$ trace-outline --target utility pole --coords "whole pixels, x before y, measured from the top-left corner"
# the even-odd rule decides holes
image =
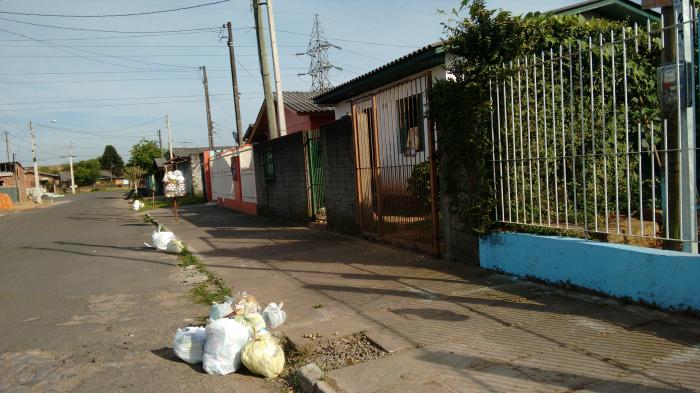
[[[75,194],[75,182],[74,175],[73,162],[72,145],[74,142],[72,139],[69,146],[69,164],[70,168],[71,184],[71,190],[72,194]]]
[[[169,115],[165,115],[166,124],[168,135],[169,156],[169,159],[173,159],[173,143],[172,132],[169,119]]]
[[[38,165],[36,155],[36,151],[35,134],[32,126],[32,122],[30,120],[29,125],[29,129],[31,133],[32,143],[32,149],[33,163],[35,183],[35,188],[34,192],[35,202],[39,204],[41,203],[41,193],[39,190],[40,184],[39,180]]]
[[[257,38],[259,60],[264,92],[270,138],[271,139],[277,138],[279,135],[277,127],[275,104],[271,90],[271,86],[268,56],[265,40],[264,29],[264,22],[261,7],[258,0],[252,0]]]
[[[272,52],[276,94],[277,98],[277,116],[280,136],[286,135],[286,122],[283,98],[283,93],[281,81],[281,76],[276,36],[276,32],[273,11],[272,0],[266,0],[267,8],[268,22]]]
[[[7,162],[10,162],[10,150],[9,137],[9,133],[5,131],[6,152],[7,156]]]
[[[205,97],[206,111],[207,119],[208,135],[208,139],[209,147],[211,150],[214,146],[213,137],[213,126],[211,116],[211,112],[209,95],[208,86],[208,82],[206,70],[206,66],[201,66],[200,68],[203,74],[203,81]]]
[[[237,134],[235,139],[240,147],[244,142],[243,140],[244,134],[242,129],[242,125],[240,107],[237,74],[235,62],[235,54],[233,42],[232,24],[229,20],[226,24],[228,32],[228,39],[227,43],[229,49],[230,65],[232,81],[235,112],[236,118],[236,130]]]
[[[157,132],[159,144],[159,148],[161,153],[161,157],[163,157],[164,153],[163,152],[162,140],[161,131],[162,130],[158,129]]]
[[[661,79],[672,75],[676,83],[673,93],[674,99],[670,102],[662,102],[662,113],[667,126],[668,154],[667,166],[668,174],[665,186],[670,196],[666,202],[668,208],[669,238],[682,240],[683,250],[687,252],[698,253],[697,232],[695,168],[695,88],[694,73],[686,71],[692,69],[694,60],[693,47],[694,39],[690,22],[693,18],[689,0],[664,1],[662,11],[663,25],[667,27],[663,34],[662,65]],[[676,249],[678,241],[666,241],[663,248]]]

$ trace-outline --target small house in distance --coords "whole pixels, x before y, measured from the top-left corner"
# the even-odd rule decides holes
[[[210,151],[220,151],[229,149],[233,146],[220,146],[211,148],[207,147],[196,147],[186,148],[178,147],[172,149],[174,155],[168,161],[164,163],[168,170],[181,170],[185,179],[186,194],[206,196],[208,193],[206,186],[205,161],[208,162]],[[159,179],[155,181],[162,181],[162,177]]]
[[[291,134],[304,131],[317,130],[321,124],[327,123],[334,120],[334,108],[331,106],[317,105],[312,98],[318,93],[301,91],[284,91],[283,96],[285,111],[286,130],[287,134]],[[264,101],[257,116],[254,124],[249,128],[244,137],[245,143],[252,143],[264,141],[270,139],[266,107]]]

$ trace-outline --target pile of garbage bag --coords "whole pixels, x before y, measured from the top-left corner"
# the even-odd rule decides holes
[[[185,185],[185,179],[181,171],[177,170],[173,171],[170,171],[166,173],[163,179],[164,187],[164,193],[166,197],[171,198],[179,197],[184,196],[186,192]]]
[[[254,374],[267,378],[277,377],[284,370],[285,358],[284,352],[279,342],[268,329],[275,329],[285,322],[286,314],[282,309],[284,303],[271,303],[260,313],[261,309],[254,296],[241,292],[232,297],[226,297],[223,303],[214,303],[210,310],[208,324],[204,327],[188,327],[177,330],[173,342],[174,353],[182,360],[190,364],[203,363],[203,368],[208,374],[225,375],[235,372],[244,366]]]

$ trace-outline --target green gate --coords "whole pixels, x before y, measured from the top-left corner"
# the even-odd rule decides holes
[[[307,192],[309,204],[309,212],[312,219],[325,221],[326,218],[325,211],[324,185],[323,160],[320,141],[320,130],[312,130],[304,133],[304,139],[306,155],[306,170]]]

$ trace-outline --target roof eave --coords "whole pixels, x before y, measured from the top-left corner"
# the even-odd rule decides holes
[[[318,96],[313,100],[319,105],[335,105],[365,92],[370,91],[392,82],[429,69],[444,63],[445,55],[444,46],[436,46],[415,54],[415,55],[380,69],[371,72],[353,82],[338,87]]]

